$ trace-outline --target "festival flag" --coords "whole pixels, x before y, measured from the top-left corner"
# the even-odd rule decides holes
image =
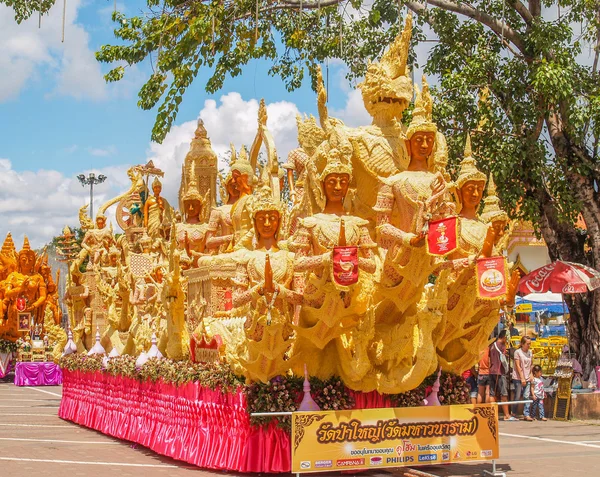
[[[357,283],[359,270],[358,267],[358,247],[354,246],[338,246],[333,248],[333,277],[336,284],[343,286],[348,286]]]
[[[481,298],[493,299],[506,295],[507,291],[506,266],[506,262],[504,256],[494,256],[496,257],[482,258],[477,259],[478,296]]]
[[[454,216],[429,222],[429,225],[427,241],[429,254],[439,256],[444,256],[454,251],[457,247],[457,218]]]

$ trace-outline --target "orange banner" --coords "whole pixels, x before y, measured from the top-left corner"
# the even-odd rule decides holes
[[[477,259],[478,297],[490,299],[501,297],[506,295],[507,291],[506,266],[506,261],[504,257],[500,256],[484,258]]]
[[[485,404],[481,405],[462,405],[431,407],[370,409],[346,411],[302,412],[294,413],[292,417],[292,472],[299,473],[426,465],[438,463],[465,462],[498,459],[499,453],[497,406]]]

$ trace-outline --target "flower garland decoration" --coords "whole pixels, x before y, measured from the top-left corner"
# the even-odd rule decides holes
[[[10,340],[0,339],[0,352],[3,353],[13,353],[17,352],[18,346],[16,342],[8,341]]]

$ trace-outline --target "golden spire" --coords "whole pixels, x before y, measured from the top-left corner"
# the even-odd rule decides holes
[[[10,232],[8,232],[4,242],[1,249],[0,254],[7,256],[14,257],[16,254],[16,250],[12,236]]]
[[[498,221],[508,222],[509,218],[505,211],[500,208],[500,200],[497,194],[495,183],[492,174],[490,174],[487,190],[487,195],[484,200],[484,207],[480,216],[480,220],[487,223],[490,223]]]
[[[435,133],[437,132],[437,128],[436,124],[432,122],[432,115],[433,101],[429,91],[429,87],[425,76],[422,77],[423,88],[421,92],[417,84],[413,85],[416,93],[415,106],[413,112],[411,122],[407,130],[406,135],[407,139],[409,139],[417,132],[430,132]]]
[[[410,44],[412,33],[412,15],[409,13],[406,18],[404,28],[401,34],[398,35],[387,51],[383,55],[379,62],[390,78],[394,79],[406,75],[406,69]]]
[[[29,241],[27,236],[25,234],[24,239],[23,246],[21,251],[30,251],[31,249]]]
[[[195,162],[192,162],[190,168],[190,177],[182,199],[183,202],[187,201],[198,200],[204,205],[204,199],[200,193],[198,188],[198,184],[196,172]]]
[[[486,183],[487,179],[484,173],[478,170],[474,157],[473,159],[470,135],[468,132],[465,145],[464,157],[460,164],[460,169],[458,177],[456,181],[458,188],[461,188],[467,181],[474,181]]]

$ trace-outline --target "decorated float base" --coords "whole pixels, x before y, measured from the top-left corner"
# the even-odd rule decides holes
[[[59,417],[96,430],[108,435],[140,444],[160,454],[204,468],[253,473],[274,473],[291,472],[290,431],[279,427],[275,421],[261,426],[251,424],[248,400],[261,398],[249,397],[243,386],[227,392],[211,389],[195,381],[177,386],[171,383],[146,381],[98,371],[89,372],[63,369],[63,396],[59,411]],[[390,397],[375,393],[351,393],[351,399],[357,409],[395,407]]]
[[[62,370],[58,365],[52,362],[17,362],[15,366],[15,373],[14,384],[17,386],[56,386],[62,384]]]

